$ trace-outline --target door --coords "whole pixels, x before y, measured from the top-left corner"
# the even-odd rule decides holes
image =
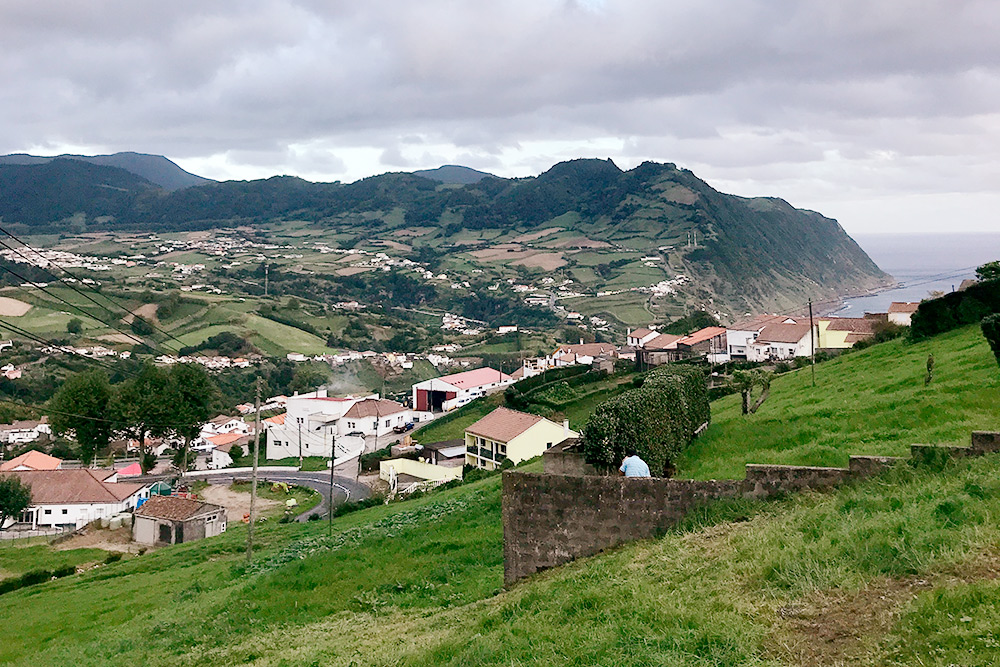
[[[159,524],[159,537],[158,541],[162,543],[171,544],[171,526],[168,524]]]

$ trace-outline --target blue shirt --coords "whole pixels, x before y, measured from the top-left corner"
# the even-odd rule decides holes
[[[650,477],[650,471],[648,466],[639,456],[636,455],[624,458],[620,471],[624,473],[625,477]]]

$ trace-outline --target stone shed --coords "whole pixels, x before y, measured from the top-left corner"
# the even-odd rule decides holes
[[[152,545],[177,544],[218,535],[225,532],[227,526],[226,509],[222,506],[175,496],[153,496],[134,512],[133,540],[138,543]]]

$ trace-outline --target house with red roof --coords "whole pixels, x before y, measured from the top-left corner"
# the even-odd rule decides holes
[[[150,492],[148,484],[118,482],[118,472],[111,470],[81,469],[31,470],[0,473],[15,476],[31,489],[31,504],[21,517],[21,521],[35,528],[39,526],[61,527],[76,529],[96,520],[134,509],[141,500],[149,497]]]
[[[512,377],[500,371],[487,367],[477,369],[431,379],[412,385],[412,405],[415,411],[422,413],[431,413],[426,416],[433,417],[433,413],[439,413],[452,410],[480,397],[503,389],[515,381]]]
[[[516,463],[541,455],[546,449],[567,439],[579,437],[577,432],[570,430],[568,420],[558,424],[540,416],[521,412],[504,407],[499,407],[465,429],[466,464],[493,471],[506,459]]]
[[[793,359],[798,356],[809,356],[811,352],[811,347],[814,342],[812,338],[811,328],[807,320],[805,323],[796,323],[792,324],[780,323],[769,324],[762,329],[754,342],[749,345],[747,357],[749,361],[769,361]]]
[[[892,302],[888,309],[888,319],[890,323],[902,326],[910,326],[912,316],[920,306],[919,302]]]
[[[63,460],[36,450],[31,450],[27,452],[7,461],[0,463],[0,472],[22,471],[35,470],[55,470],[60,468]]]

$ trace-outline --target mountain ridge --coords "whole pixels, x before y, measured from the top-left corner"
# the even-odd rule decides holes
[[[188,172],[164,156],[127,151],[111,154],[90,156],[73,154],[66,154],[49,157],[35,156],[27,154],[12,154],[0,156],[0,164],[21,164],[26,165],[47,163],[59,159],[75,160],[101,166],[120,168],[143,178],[169,191],[206,184],[214,181]]]

